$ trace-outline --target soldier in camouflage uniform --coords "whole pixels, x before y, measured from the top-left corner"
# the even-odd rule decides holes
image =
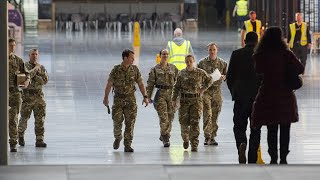
[[[35,122],[35,130],[36,140],[35,147],[45,147],[48,145],[44,141],[44,124],[46,113],[46,103],[44,99],[44,95],[42,89],[43,85],[47,84],[48,80],[48,75],[46,70],[44,66],[38,63],[38,49],[31,49],[29,53],[29,62],[26,62],[25,65],[30,74],[31,83],[27,88],[23,90],[22,101],[23,99],[21,113],[21,117],[19,121],[19,130],[18,128],[19,136],[19,145],[24,146],[25,144],[24,137],[25,131],[27,127],[27,123],[30,117],[33,110]]]
[[[21,103],[21,91],[18,86],[17,83],[17,74],[22,73],[26,74],[26,80],[23,85],[22,88],[27,88],[30,82],[30,77],[28,72],[25,67],[23,60],[21,58],[14,54],[16,43],[14,39],[9,39],[8,46],[9,44],[9,108],[9,134],[10,140],[9,138],[10,150],[12,152],[17,152],[16,146],[18,137],[18,117],[20,109]]]
[[[179,120],[181,127],[181,134],[183,141],[183,146],[186,150],[189,146],[189,140],[191,145],[191,151],[197,151],[198,144],[199,142],[198,138],[200,133],[199,123],[201,114],[203,108],[202,101],[202,93],[210,87],[213,83],[212,79],[204,70],[194,67],[194,63],[195,61],[193,55],[187,55],[185,60],[187,68],[180,71],[178,75],[176,84],[174,85],[172,102],[173,100],[173,106],[176,107],[176,101],[179,94],[180,94],[180,102],[181,106],[179,110]]]
[[[174,109],[172,105],[172,90],[176,80],[178,74],[178,70],[175,65],[168,63],[168,51],[169,50],[165,49],[160,52],[161,59],[160,64],[155,65],[150,71],[149,76],[147,83],[147,94],[149,99],[151,99],[151,95],[154,88],[157,88],[156,96],[154,100],[154,106],[158,114],[160,122],[160,139],[163,143],[164,147],[170,147],[170,134],[172,126],[172,122],[174,118]]]
[[[210,54],[199,61],[198,67],[206,71],[209,75],[213,73],[215,69],[219,70],[221,74],[221,78],[213,83],[213,84],[208,90],[204,92],[203,101],[203,127],[205,139],[204,145],[218,145],[215,139],[217,134],[218,126],[217,121],[218,123],[218,117],[221,110],[223,99],[222,101],[221,87],[222,81],[225,80],[226,75],[227,71],[227,63],[221,58],[217,56],[218,50],[217,43],[212,42],[207,45],[208,54]]]
[[[106,86],[104,99],[103,104],[109,108],[109,103],[108,96],[110,92],[112,87],[114,91],[114,102],[112,108],[112,116],[114,128],[114,134],[115,140],[113,144],[113,149],[118,149],[122,138],[122,126],[123,120],[125,124],[124,139],[124,152],[133,152],[134,150],[131,146],[132,141],[133,137],[134,126],[137,114],[137,107],[135,93],[136,88],[134,87],[137,82],[139,89],[143,96],[143,102],[147,106],[149,103],[142,77],[138,68],[136,65],[133,65],[134,57],[134,52],[129,49],[125,49],[122,53],[122,58],[123,60],[121,64],[114,66],[114,67],[109,75],[109,78]]]

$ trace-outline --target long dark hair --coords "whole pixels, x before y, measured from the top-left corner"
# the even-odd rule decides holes
[[[255,53],[264,52],[275,51],[279,51],[288,49],[287,45],[283,38],[283,34],[281,29],[278,27],[269,27],[266,31],[262,37],[255,50]]]

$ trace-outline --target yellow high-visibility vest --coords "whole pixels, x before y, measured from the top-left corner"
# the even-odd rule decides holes
[[[302,22],[301,31],[301,38],[300,42],[301,46],[303,46],[307,45],[307,24],[304,22]],[[293,48],[293,45],[296,33],[296,27],[295,23],[291,23],[293,24],[290,24],[290,32],[291,36],[290,43],[290,48]]]
[[[168,43],[169,51],[170,51],[169,58],[168,62],[173,64],[178,68],[176,69],[181,70],[185,68],[186,68],[185,60],[185,56],[189,54],[190,42],[191,41],[184,40],[183,44],[180,46],[176,45],[173,41],[169,41]]]
[[[250,21],[251,20],[246,20],[248,21],[244,21],[244,23],[246,30],[246,35],[248,32],[255,31],[253,30],[253,26]],[[256,32],[258,36],[258,40],[260,40],[260,30],[262,26],[261,21],[259,20],[254,21],[256,22],[256,29],[255,33]]]
[[[237,8],[237,15],[240,16],[246,16],[248,13],[248,6],[247,8],[248,2],[245,0],[239,0],[236,2]]]

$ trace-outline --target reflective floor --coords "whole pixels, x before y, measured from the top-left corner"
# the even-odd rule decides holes
[[[142,97],[139,91],[137,91],[138,107],[138,114],[135,128],[133,145],[135,153],[123,153],[123,145],[117,150],[113,150],[112,146],[113,140],[113,126],[111,117],[102,103],[106,81],[112,67],[116,64],[121,63],[121,53],[124,48],[132,48],[133,34],[126,32],[117,33],[104,31],[78,32],[54,32],[40,31],[38,32],[27,32],[24,43],[19,49],[25,61],[28,60],[27,53],[30,48],[39,48],[40,63],[44,65],[49,73],[50,79],[44,90],[47,104],[47,111],[45,140],[49,147],[43,149],[35,148],[34,119],[30,118],[28,130],[25,137],[26,147],[18,147],[18,153],[9,153],[9,165],[18,165],[33,164],[37,165],[52,164],[116,164],[129,165],[138,164],[166,164],[170,165],[181,164],[234,164],[238,162],[233,130],[233,103],[225,83],[223,85],[223,94],[224,100],[222,110],[219,119],[219,128],[217,140],[220,146],[203,147],[204,136],[202,130],[198,153],[183,149],[178,120],[176,115],[173,125],[170,148],[163,148],[159,139],[159,123],[157,115],[152,105],[146,108],[141,105]],[[292,125],[290,151],[288,162],[292,164],[320,164],[320,105],[319,88],[320,90],[319,55],[313,55],[308,58],[304,81],[304,86],[296,92],[299,108],[300,122]],[[197,60],[206,56],[206,45],[211,41],[217,42],[219,49],[219,56],[228,62],[232,51],[240,47],[240,35],[234,30],[218,29],[214,30],[201,30],[197,32],[186,32],[183,36],[191,41]],[[150,69],[155,63],[155,55],[166,46],[167,41],[172,38],[171,32],[148,32],[141,32],[141,49],[134,49],[137,55],[135,63],[138,64],[144,78],[145,84]],[[261,141],[263,160],[269,163],[270,159],[267,153],[266,130],[264,126]]]

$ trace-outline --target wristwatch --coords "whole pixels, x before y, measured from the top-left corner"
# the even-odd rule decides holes
[[[144,98],[148,98],[146,94],[145,96],[142,97]]]

